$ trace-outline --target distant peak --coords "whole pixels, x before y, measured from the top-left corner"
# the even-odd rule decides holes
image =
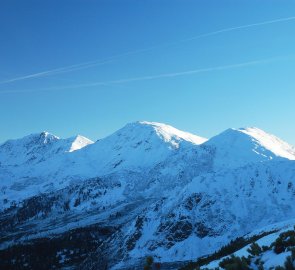
[[[45,137],[50,135],[50,133],[46,131],[42,131],[40,134],[40,136],[41,136]]]
[[[255,126],[251,127],[242,127],[237,130],[252,130],[263,131],[263,130],[257,127],[253,127]]]
[[[257,127],[243,127],[239,128],[229,128],[222,132],[216,136],[214,137],[221,136],[228,134],[245,135],[243,134],[253,137],[257,137],[258,139],[258,135],[260,135],[259,139],[261,139],[263,137],[269,137],[269,136],[277,138],[277,137],[268,133]]]
[[[125,127],[132,127],[130,126],[136,127],[134,126],[141,127],[148,127],[165,126],[165,124],[156,122],[144,121],[134,121],[136,122],[132,122],[125,125]]]
[[[45,138],[54,139],[58,139],[60,138],[46,131],[42,131],[40,134],[40,137]]]
[[[70,152],[72,152],[80,149],[90,144],[93,144],[94,142],[87,138],[81,135],[76,135],[76,136],[69,138],[71,145],[69,151]]]
[[[142,125],[154,126],[161,127],[167,126],[172,127],[166,124],[157,122],[145,121],[137,121],[139,122],[135,122]]]
[[[126,125],[123,129],[127,129],[131,127],[136,129],[147,128],[156,132],[156,134],[166,142],[171,142],[176,145],[177,144],[178,146],[179,141],[183,140],[198,145],[203,143],[208,140],[207,139],[184,131],[179,130],[169,125],[163,123],[146,121],[138,121]]]
[[[257,127],[242,127],[244,128],[239,128],[238,130],[245,133],[259,133],[267,135],[269,135],[274,136],[272,135],[269,133],[268,133],[265,131]]]
[[[44,144],[51,143],[51,142],[59,140],[59,137],[56,136],[46,131],[41,131],[43,132],[35,133],[31,134],[19,139],[11,140],[12,141],[16,141],[14,142],[20,141],[18,142],[23,141],[26,145],[27,143]]]
[[[255,133],[268,134],[268,135],[270,134],[257,127],[240,127],[242,128],[233,129],[240,132],[252,134]]]
[[[76,135],[72,137],[70,137],[70,139],[75,140],[87,140],[91,142],[91,140],[82,135],[78,135],[80,134]]]
[[[243,128],[232,128],[228,129],[216,136],[211,139],[205,144],[214,146],[224,153],[229,153],[224,155],[229,156],[235,157],[238,155],[244,154],[243,158],[246,160],[245,154],[247,151],[259,156],[263,159],[284,158],[295,160],[295,148],[284,141],[275,136],[264,131],[256,127],[247,127]]]

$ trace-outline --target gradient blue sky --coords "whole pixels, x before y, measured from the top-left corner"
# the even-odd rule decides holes
[[[295,16],[295,1],[251,0],[237,1],[141,0],[127,1],[44,0],[40,1],[2,0],[0,4],[0,119],[1,125],[0,142],[45,130],[62,137],[81,134],[94,140],[106,136],[129,122],[140,120],[163,122],[205,137],[210,137],[230,127],[256,126],[276,135],[295,145],[295,19],[236,29],[193,39],[189,38],[220,30]],[[165,77],[156,77],[162,74],[178,73],[209,68],[204,72]],[[47,71],[51,72],[29,78],[21,77]],[[77,64],[74,69],[52,70]],[[147,76],[156,76],[149,79],[127,80],[131,78],[141,78]],[[238,66],[234,65],[253,61],[257,62]],[[224,66],[232,66],[224,69],[215,69]]]

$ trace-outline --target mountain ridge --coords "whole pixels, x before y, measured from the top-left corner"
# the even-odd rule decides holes
[[[87,269],[103,269],[106,260],[111,269],[131,269],[137,264],[141,265],[146,255],[153,255],[159,262],[189,261],[213,252],[230,240],[270,224],[295,217],[295,163],[293,159],[293,147],[274,136],[268,134],[257,128],[229,129],[208,140],[160,123],[143,121],[129,124],[103,139],[93,142],[79,136],[63,139],[47,134],[40,134],[36,137],[35,144],[18,146],[9,161],[5,160],[13,151],[3,143],[0,147],[0,240],[0,249],[4,251],[24,244],[28,250],[35,247],[40,239],[55,239],[65,245],[52,251],[55,255],[63,254],[74,268]],[[79,241],[68,246],[68,242],[63,240],[71,231],[90,232],[89,237],[96,243],[81,250]],[[56,268],[66,267],[67,263],[56,261]],[[34,259],[27,255],[28,265],[34,264]],[[78,263],[73,258],[78,254],[83,260]],[[77,140],[79,149],[71,148]],[[15,261],[20,260],[16,252]],[[32,155],[37,157],[31,160]]]

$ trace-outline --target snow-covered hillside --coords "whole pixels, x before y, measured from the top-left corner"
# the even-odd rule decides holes
[[[0,146],[0,229],[0,247],[7,266],[12,259],[17,264],[25,263],[30,266],[35,263],[31,254],[41,238],[43,246],[49,244],[54,260],[62,254],[63,261],[54,261],[55,268],[70,267],[86,269],[103,269],[106,263],[110,269],[128,269],[134,267],[141,268],[145,257],[150,254],[158,261],[171,265],[175,262],[188,261],[213,252],[233,239],[274,223],[295,218],[295,148],[275,137],[257,128],[229,129],[208,140],[192,134],[178,130],[168,125],[152,122],[136,122],[127,125],[113,134],[94,143],[81,135],[64,140],[45,132],[27,136],[21,139],[8,141]],[[88,236],[92,244],[81,248],[81,239],[73,237],[67,242],[67,237],[74,234]],[[23,252],[27,254],[23,260],[17,256]],[[21,248],[20,243],[27,245],[25,251]],[[14,248],[14,257],[11,256],[10,248]],[[57,245],[52,245],[52,241],[56,241]]]
[[[207,264],[205,264],[199,269],[213,270],[217,268],[221,270],[224,269],[223,264],[225,264],[226,260],[230,263],[231,258],[245,259],[245,266],[249,269],[259,270],[260,269],[275,269],[277,266],[281,270],[294,268],[284,268],[288,259],[292,262],[295,269],[295,220],[286,220],[288,221],[273,224],[270,226],[263,227],[243,236],[244,241],[245,243],[243,247],[232,253],[227,256],[224,256]],[[235,244],[233,241],[232,245],[234,249]]]

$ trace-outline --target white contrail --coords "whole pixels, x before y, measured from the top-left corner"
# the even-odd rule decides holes
[[[265,21],[257,23],[250,24],[233,27],[226,28],[215,31],[210,32],[206,33],[191,37],[191,38],[184,39],[181,41],[185,42],[201,38],[216,35],[222,33],[238,30],[243,29],[249,28],[266,25],[271,24],[288,21],[295,20],[295,16],[291,16],[293,17],[289,17],[272,20]]]
[[[79,64],[72,65],[64,67],[54,69],[36,73],[28,75],[18,77],[11,79],[5,80],[0,82],[0,84],[5,84],[24,80],[33,78],[37,78],[49,76],[54,75],[65,73],[82,69],[88,68],[94,66],[102,65],[113,61],[111,60],[107,61],[100,61],[98,62],[94,61],[90,62],[86,62]]]
[[[184,71],[169,73],[164,73],[156,75],[153,75],[138,77],[122,79],[115,80],[102,82],[96,82],[84,84],[76,85],[69,86],[69,88],[94,87],[93,86],[101,85],[118,84],[138,81],[151,80],[163,78],[173,77],[177,77],[179,76],[196,74],[200,73],[216,71],[223,70],[238,68],[266,63],[272,62],[281,59],[281,57],[275,57],[273,58],[263,59],[245,62],[235,64],[219,66],[215,67],[203,68]]]
[[[6,84],[18,81],[20,81],[28,79],[44,77],[66,73],[74,71],[86,69],[91,67],[103,65],[109,63],[110,63],[121,57],[139,53],[151,50],[157,47],[158,46],[156,46],[148,48],[142,49],[127,52],[111,56],[104,59],[97,60],[93,61],[84,62],[80,63],[53,69],[40,72],[14,78],[2,81],[0,81],[0,85],[2,84]]]
[[[216,31],[206,33],[195,36],[185,39],[172,42],[165,43],[147,48],[131,51],[120,54],[114,55],[107,58],[93,61],[86,62],[49,70],[18,77],[2,81],[0,81],[0,85],[2,84],[6,84],[29,79],[35,78],[39,78],[66,73],[74,71],[81,70],[92,67],[106,64],[112,62],[121,57],[131,55],[137,54],[149,51],[158,48],[169,46],[184,42],[188,42],[194,40],[223,33],[232,31],[271,24],[288,21],[295,20],[295,16],[291,17],[288,17],[265,21],[257,23],[250,24],[233,27],[221,29]]]
[[[54,91],[59,90],[76,89],[99,86],[110,86],[116,84],[122,84],[132,82],[150,80],[175,77],[181,76],[190,75],[201,73],[218,71],[225,70],[240,68],[249,66],[253,66],[277,61],[288,57],[289,59],[290,55],[286,57],[276,57],[245,62],[227,65],[206,68],[202,68],[184,71],[168,73],[161,73],[163,74],[145,76],[129,78],[115,80],[107,81],[102,81],[89,83],[72,85],[60,87],[55,87],[39,89],[25,90],[14,90],[0,91],[0,93],[26,93],[31,92]]]

